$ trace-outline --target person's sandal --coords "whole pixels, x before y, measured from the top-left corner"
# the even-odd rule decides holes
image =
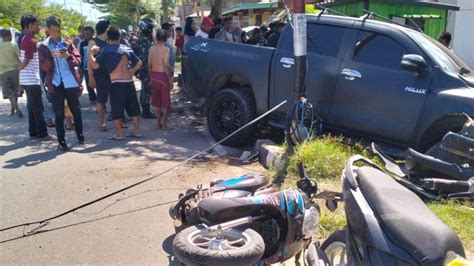
[[[99,129],[99,131],[105,132],[109,130],[108,129],[107,126],[100,126]]]
[[[111,136],[107,138],[108,140],[119,141],[123,141],[124,140],[123,136],[122,138],[119,138],[114,135],[112,136]]]

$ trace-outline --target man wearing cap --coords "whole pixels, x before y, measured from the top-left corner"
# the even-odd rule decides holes
[[[210,30],[213,28],[214,24],[211,18],[207,17],[204,17],[201,24],[200,29],[196,32],[195,37],[202,37],[200,38],[208,39]]]

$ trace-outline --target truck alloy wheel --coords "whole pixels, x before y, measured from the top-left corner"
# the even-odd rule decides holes
[[[223,139],[243,126],[255,118],[256,114],[254,101],[250,94],[242,88],[238,88],[236,89],[226,89],[221,91],[216,94],[210,103],[210,106],[208,110],[208,127],[213,137],[218,141]],[[244,129],[234,136],[225,141],[223,144],[231,146],[241,146],[249,143],[254,140],[255,137],[256,125],[252,125]]]

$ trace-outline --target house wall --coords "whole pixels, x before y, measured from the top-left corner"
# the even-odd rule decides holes
[[[474,0],[440,0],[439,2],[457,5],[460,9],[459,11],[448,11],[448,20],[446,30],[452,34],[452,39],[451,46],[455,53],[460,57],[472,68],[474,68],[474,20]]]
[[[416,14],[437,15],[443,18],[429,19],[425,19],[425,24],[424,33],[434,38],[437,38],[441,32],[444,32],[446,28],[446,24],[447,10],[440,8],[423,6],[407,4],[399,3],[388,3],[384,1],[376,0],[371,0],[369,6],[370,11],[372,11],[384,17],[390,18],[392,16],[401,16],[407,14]]]

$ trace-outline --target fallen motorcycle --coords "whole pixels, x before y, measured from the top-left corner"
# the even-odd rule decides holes
[[[176,257],[185,264],[200,265],[265,265],[285,261],[295,256],[299,257],[303,252],[306,265],[326,265],[324,253],[313,244],[311,240],[319,225],[319,207],[310,200],[317,195],[317,185],[306,176],[303,166],[298,164],[301,178],[297,183],[297,188],[281,191],[277,191],[269,182],[267,178],[261,175],[248,175],[223,181],[213,182],[209,188],[203,189],[201,185],[196,189],[191,189],[179,196],[179,202],[170,208],[170,215],[174,221],[177,232],[173,242],[173,250]],[[330,197],[337,197],[336,193]]]
[[[331,234],[321,246],[332,265],[444,265],[459,256],[465,257],[464,249],[460,240],[454,231],[436,217],[417,195],[398,183],[374,163],[358,155],[353,157],[348,161],[342,176],[342,195],[347,223],[347,229]],[[362,163],[364,166],[359,167],[355,166],[356,162],[358,166]]]

